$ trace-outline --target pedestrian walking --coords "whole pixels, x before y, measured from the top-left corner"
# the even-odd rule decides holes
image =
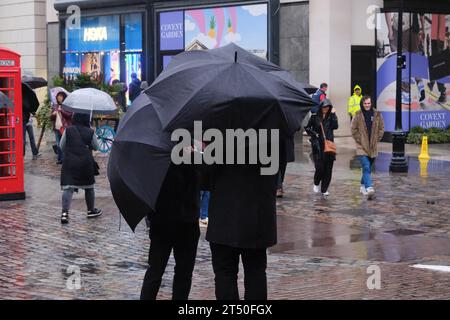
[[[131,103],[138,97],[141,92],[141,80],[139,80],[136,73],[132,73],[131,76],[132,81],[131,82],[129,85],[129,99]]]
[[[63,161],[61,173],[61,186],[63,191],[62,200],[62,208],[61,223],[66,225],[69,221],[69,212],[72,199],[74,192],[78,192],[79,189],[84,189],[87,208],[87,217],[92,218],[100,216],[103,212],[95,207],[95,193],[94,189],[95,179],[94,175],[98,175],[98,169],[92,154],[92,150],[99,150],[99,145],[94,130],[90,128],[90,116],[87,114],[81,114],[75,113],[73,119],[73,125],[69,126],[64,132],[61,139],[60,147],[65,155]]]
[[[60,147],[61,138],[66,128],[70,126],[72,122],[73,113],[65,110],[62,107],[63,102],[67,97],[67,93],[60,91],[62,92],[57,93],[56,98],[56,102],[53,106],[51,117],[52,124],[53,130],[55,134],[56,145],[54,148],[54,150],[57,155],[57,164],[62,164],[63,162],[64,156],[63,152]]]
[[[41,156],[37,147],[35,137],[34,139],[33,122],[31,116],[35,114],[39,106],[39,102],[33,90],[27,85],[22,84],[24,91],[22,102],[22,115],[23,137],[23,155],[25,156],[27,137],[27,133],[30,140],[30,145],[31,151],[33,155],[33,160],[35,160]]]
[[[362,90],[360,86],[359,85],[355,85],[354,87],[353,94],[348,100],[348,107],[347,111],[349,115],[350,119],[350,123],[351,122],[356,113],[356,112],[360,110],[360,103],[362,96]]]
[[[328,84],[326,83],[322,83],[319,88],[312,96],[313,101],[318,105],[325,99],[327,98],[327,94],[326,93],[328,89]]]
[[[316,111],[312,113],[311,117],[305,130],[310,137],[315,168],[314,183],[313,190],[315,194],[321,192],[323,197],[326,199],[330,194],[328,190],[332,177],[332,173],[334,162],[336,159],[336,154],[325,149],[326,140],[334,142],[334,130],[338,129],[338,120],[336,114],[336,110],[332,105],[330,99],[325,99],[320,104]]]
[[[285,139],[285,146],[280,149],[280,167],[277,178],[277,192],[276,194],[277,198],[284,198],[284,191],[283,186],[287,164],[295,161],[295,152],[294,136]],[[281,152],[286,153],[284,157]]]
[[[356,152],[360,159],[362,170],[362,174],[360,192],[365,195],[370,199],[374,198],[375,192],[371,176],[371,168],[378,154],[377,147],[378,143],[382,138],[384,134],[384,121],[381,113],[373,108],[371,100],[371,97],[366,95],[361,100],[361,110],[357,112],[351,123],[351,129],[352,135],[356,143]]]
[[[150,215],[151,230],[150,235],[150,245],[148,262],[149,266],[144,277],[141,293],[141,300],[156,300],[166,266],[172,250],[176,265],[175,266],[172,288],[172,300],[187,300],[190,292],[193,272],[200,233],[198,218],[199,212],[199,189],[198,175],[193,165],[175,165],[171,163],[157,200],[155,212]]]

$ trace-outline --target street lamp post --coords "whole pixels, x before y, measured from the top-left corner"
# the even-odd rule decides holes
[[[390,172],[408,172],[408,164],[405,155],[405,147],[406,135],[402,128],[402,103],[401,99],[402,81],[402,71],[406,66],[405,56],[404,56],[402,51],[403,45],[403,0],[402,0],[398,14],[398,23],[397,62],[396,91],[396,104],[395,127],[395,132],[393,132],[393,152],[390,167]]]

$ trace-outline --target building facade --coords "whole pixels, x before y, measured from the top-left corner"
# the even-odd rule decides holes
[[[70,0],[24,1],[20,4],[7,0],[3,0],[0,5],[9,9],[0,11],[0,43],[23,54],[23,65],[30,73],[49,77],[60,73],[69,79],[79,72],[87,72],[105,82],[116,80],[129,82],[131,73],[136,72],[141,79],[151,82],[163,69],[174,55],[185,50],[211,48],[234,41],[245,48],[278,64],[292,73],[297,80],[317,86],[324,81],[329,84],[328,94],[338,111],[340,126],[337,135],[350,135],[347,101],[356,83],[363,87],[363,93],[371,95],[381,111],[385,112],[388,130],[392,130],[393,103],[395,99],[392,80],[383,87],[395,70],[380,70],[386,59],[393,56],[388,21],[389,11],[395,12],[402,1],[386,0],[259,0],[254,1],[236,0],[183,0],[163,1],[141,0]],[[404,130],[408,131],[414,125],[429,127],[438,123],[440,127],[448,125],[447,103],[437,101],[444,85],[447,90],[446,77],[431,76],[428,69],[421,76],[423,84],[414,77],[405,76],[410,95],[403,105]],[[423,16],[424,56],[436,58],[430,47],[441,37],[444,51],[449,46],[447,18],[437,18],[434,11],[444,12],[449,1],[445,0],[433,9],[432,1],[425,7],[421,1],[404,0],[405,11],[411,18],[414,10]],[[426,101],[430,100],[428,105],[419,103],[422,85],[425,85]],[[436,34],[436,25],[443,21],[442,30]],[[430,88],[434,77],[440,84]],[[409,57],[413,57],[413,49],[408,47]],[[77,5],[82,11],[78,12],[71,5]],[[420,114],[416,111],[430,112]],[[413,26],[413,18],[409,23]]]

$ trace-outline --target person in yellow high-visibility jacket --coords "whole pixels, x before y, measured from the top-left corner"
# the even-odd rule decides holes
[[[352,120],[356,113],[356,112],[360,110],[360,103],[362,96],[362,90],[360,86],[359,85],[355,85],[354,90],[354,94],[349,98],[348,103],[348,113],[350,117],[350,120]]]

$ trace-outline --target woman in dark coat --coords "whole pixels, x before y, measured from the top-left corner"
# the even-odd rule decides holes
[[[329,194],[328,189],[331,181],[333,165],[336,158],[335,156],[328,153],[324,153],[325,138],[323,132],[324,132],[327,140],[334,141],[334,130],[338,129],[338,121],[335,108],[332,105],[330,99],[325,99],[320,103],[319,107],[312,112],[311,117],[305,130],[311,138],[312,152],[315,165],[314,185],[313,190],[316,193],[321,192],[324,198],[328,198]]]
[[[94,190],[96,165],[92,154],[92,150],[99,150],[98,142],[93,130],[90,127],[90,119],[89,115],[81,114],[75,114],[73,118],[73,125],[67,128],[62,136],[60,146],[65,155],[63,162],[61,173],[61,186],[63,191],[62,200],[62,210],[61,223],[65,224],[69,222],[69,211],[74,191],[76,192],[80,189],[85,189],[85,198],[87,206],[87,217],[92,218],[102,215],[102,211],[94,207],[95,199],[95,194]]]

